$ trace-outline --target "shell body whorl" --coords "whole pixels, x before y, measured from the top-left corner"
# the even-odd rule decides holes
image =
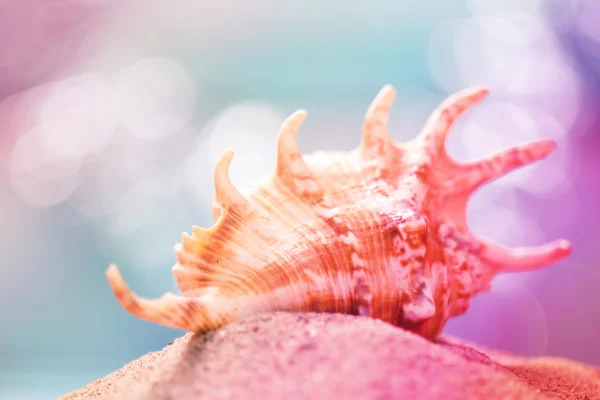
[[[420,134],[409,143],[397,144],[391,140],[386,127],[388,113],[396,93],[390,86],[385,86],[367,110],[360,147],[350,152],[318,152],[303,157],[294,137],[307,113],[301,109],[284,121],[277,140],[277,163],[273,174],[238,191],[229,180],[228,171],[233,155],[232,151],[225,152],[215,170],[214,226],[209,229],[194,227],[192,235],[184,234],[175,249],[177,264],[172,268],[183,296],[168,294],[156,300],[143,299],[131,292],[113,265],[106,271],[110,284],[123,307],[138,317],[164,325],[194,331],[213,329],[236,318],[263,311],[316,311],[349,313],[377,318],[433,338],[440,332],[448,318],[466,312],[471,297],[487,289],[493,276],[499,272],[538,268],[558,260],[570,252],[570,244],[563,240],[533,248],[509,249],[471,234],[466,223],[466,208],[469,197],[480,186],[515,168],[545,157],[555,148],[554,142],[545,140],[502,151],[483,160],[464,164],[451,159],[445,151],[445,141],[453,121],[486,96],[488,90],[481,88],[469,89],[451,96],[435,110]]]

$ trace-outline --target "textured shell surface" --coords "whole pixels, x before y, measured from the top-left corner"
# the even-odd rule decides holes
[[[273,311],[310,311],[347,313],[380,319],[431,338],[439,334],[447,320],[466,311],[472,296],[489,289],[493,276],[503,271],[521,271],[543,267],[569,255],[571,245],[565,239],[539,246],[510,249],[475,235],[468,228],[466,218],[467,201],[477,188],[515,168],[546,157],[556,147],[552,140],[538,141],[503,150],[478,161],[463,163],[452,159],[445,151],[445,140],[455,120],[487,95],[487,88],[477,87],[464,90],[449,97],[435,109],[420,133],[412,141],[401,144],[393,142],[387,130],[387,117],[397,91],[386,85],[373,101],[366,114],[360,146],[349,152],[318,152],[308,155],[300,154],[295,135],[306,114],[302,109],[284,120],[277,139],[277,164],[272,175],[250,184],[240,192],[227,175],[234,153],[230,150],[224,152],[215,169],[214,226],[208,229],[193,227],[191,235],[184,233],[181,242],[175,246],[176,263],[172,270],[182,295],[168,293],[158,299],[149,300],[136,295],[127,287],[116,266],[111,265],[107,271],[107,278],[117,299],[125,309],[139,318],[167,326],[192,331],[206,331],[253,313]]]

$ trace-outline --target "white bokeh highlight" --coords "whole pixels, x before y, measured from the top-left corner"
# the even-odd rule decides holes
[[[37,134],[41,144],[47,153],[64,158],[72,158],[85,157],[103,150],[110,142],[115,131],[114,111],[110,88],[103,77],[96,75],[88,74],[73,77],[53,85],[42,102],[39,109]]]
[[[33,174],[10,174],[10,182],[15,192],[29,205],[36,208],[46,208],[58,205],[64,202],[73,194],[77,187],[79,180],[76,174],[67,175],[57,180],[44,180]]]
[[[190,121],[196,108],[196,88],[194,82],[184,68],[177,62],[171,59],[159,57],[142,59],[113,76],[114,86],[114,99],[119,127],[132,135],[141,139],[152,140],[175,134],[186,126]]]
[[[110,76],[90,73],[79,74],[35,88],[20,95],[21,107],[15,110],[19,112],[26,110],[31,121],[26,132],[22,134],[11,150],[8,167],[14,189],[30,205],[43,208],[57,205],[69,199],[69,204],[83,216],[98,218],[114,211],[113,207],[138,177],[156,170],[147,167],[148,161],[167,147],[159,141],[182,131],[190,124],[197,105],[196,84],[179,62],[163,57],[141,59]]]
[[[495,15],[506,12],[515,13],[538,14],[543,12],[545,5],[543,0],[504,0],[500,2],[485,0],[467,0],[467,4],[472,13],[476,15]]]
[[[471,85],[486,84],[495,96],[511,96],[529,98],[531,102],[541,104],[550,114],[557,115],[564,128],[568,129],[577,116],[579,92],[579,83],[576,75],[566,61],[552,34],[539,18],[525,14],[506,13],[491,17],[481,16],[470,19],[461,19],[442,21],[432,32],[429,45],[429,68],[432,76],[444,90],[450,93]]]
[[[286,116],[269,104],[262,102],[244,102],[228,107],[217,115],[207,124],[197,148],[189,160],[189,184],[205,207],[211,205],[213,193],[207,189],[213,187],[213,173],[215,165],[225,150],[231,147],[235,152],[230,172],[231,180],[237,187],[241,187],[253,180],[259,179],[273,172],[276,164],[276,140],[277,134]]]

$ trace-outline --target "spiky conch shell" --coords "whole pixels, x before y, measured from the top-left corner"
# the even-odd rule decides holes
[[[435,110],[418,136],[406,144],[393,143],[387,131],[388,113],[397,92],[390,86],[385,86],[371,104],[365,119],[361,145],[351,152],[319,152],[304,157],[300,152],[294,135],[307,114],[302,110],[295,112],[283,124],[277,139],[277,164],[274,174],[252,184],[242,193],[235,188],[227,174],[234,152],[227,149],[217,164],[215,171],[214,227],[207,229],[193,227],[193,235],[183,234],[181,243],[174,246],[177,263],[172,269],[183,296],[168,293],[156,300],[140,298],[127,287],[116,266],[109,266],[107,277],[117,299],[125,309],[139,318],[159,324],[191,331],[208,331],[245,315],[267,311],[312,311],[349,313],[381,319],[430,337],[437,335],[448,318],[465,312],[473,295],[488,289],[492,277],[499,272],[535,269],[559,260],[570,252],[570,242],[562,240],[536,247],[509,249],[469,233],[466,220],[467,200],[478,187],[518,167],[543,158],[556,147],[552,140],[543,140],[504,150],[479,161],[464,164],[451,159],[445,151],[446,136],[455,120],[487,95],[487,88],[474,87],[452,95]]]

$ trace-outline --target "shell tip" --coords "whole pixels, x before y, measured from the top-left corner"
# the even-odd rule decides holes
[[[111,263],[107,269],[105,273],[109,281],[117,277],[120,277],[120,273],[116,264],[112,263]]]
[[[555,242],[555,243],[554,247],[557,254],[557,256],[561,258],[569,255],[572,251],[572,245],[570,241],[565,239],[560,239]]]
[[[477,84],[465,89],[479,99],[483,98],[489,95],[490,91],[490,89],[485,85],[481,84]]]
[[[397,94],[397,92],[395,88],[390,84],[385,84],[387,85],[384,85],[381,91],[382,93],[386,93],[392,96],[396,96]]]
[[[294,112],[288,117],[286,119],[281,126],[279,136],[291,135],[295,135],[300,126],[300,124],[304,121],[308,114],[305,109],[299,109]]]
[[[125,304],[127,300],[130,300],[130,296],[129,289],[122,276],[118,268],[115,264],[110,264],[106,271],[106,276],[109,284],[115,296],[121,304]]]
[[[308,115],[308,113],[306,109],[298,109],[291,115],[299,117],[303,119]]]
[[[221,159],[228,164],[230,163],[235,153],[233,149],[231,148],[227,148],[223,153]]]

